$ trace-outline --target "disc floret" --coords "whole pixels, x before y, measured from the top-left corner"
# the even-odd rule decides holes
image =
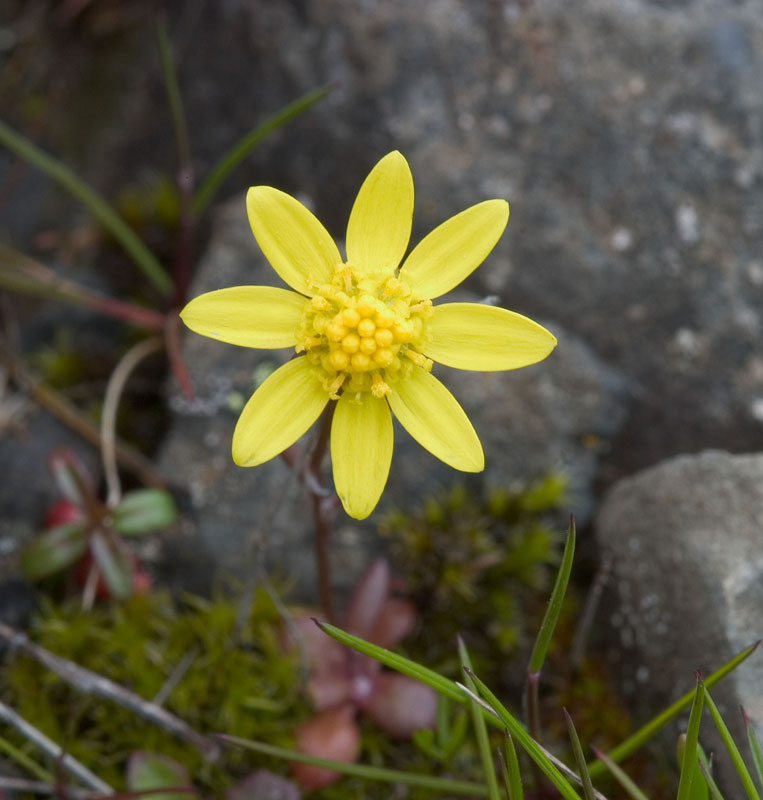
[[[349,264],[339,264],[331,283],[314,286],[315,294],[306,302],[301,323],[296,333],[298,353],[303,352],[319,374],[323,386],[332,399],[338,399],[340,393],[358,394],[369,392],[378,398],[388,394],[396,381],[407,376],[414,364],[430,371],[433,362],[420,352],[427,339],[426,322],[432,315],[431,300],[415,301],[410,285],[390,273],[379,275],[362,274]]]

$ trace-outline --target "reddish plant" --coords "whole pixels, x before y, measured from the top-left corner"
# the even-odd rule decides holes
[[[48,511],[44,518],[44,530],[26,546],[21,555],[21,569],[27,580],[40,580],[72,567],[75,581],[81,589],[92,581],[95,596],[101,598],[123,598],[150,590],[152,581],[123,540],[122,536],[140,536],[170,524],[175,519],[176,511],[172,498],[167,492],[157,489],[141,489],[126,493],[112,509],[98,498],[94,482],[84,466],[70,450],[60,450],[52,453],[49,462],[50,470],[62,496]]]
[[[294,619],[311,670],[307,688],[318,714],[297,727],[295,734],[297,750],[307,754],[339,761],[354,762],[361,750],[360,732],[356,719],[358,713],[363,712],[383,731],[396,738],[409,738],[417,729],[433,727],[436,713],[436,695],[432,689],[411,678],[383,670],[379,662],[345,647],[323,633],[314,623],[309,614]],[[342,626],[347,631],[379,646],[389,648],[401,641],[414,627],[417,617],[414,607],[407,601],[390,596],[390,572],[386,560],[378,559],[370,567],[354,590]],[[293,774],[306,789],[317,789],[333,783],[339,776],[338,772],[302,764],[293,764]]]

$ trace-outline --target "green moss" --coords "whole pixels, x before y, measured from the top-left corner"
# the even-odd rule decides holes
[[[189,665],[164,705],[200,732],[222,732],[288,746],[294,726],[311,712],[298,692],[297,663],[279,647],[280,617],[267,595],[261,591],[255,596],[251,613],[238,641],[233,640],[238,601],[221,595],[210,600],[186,595],[178,605],[165,593],[136,597],[124,605],[103,606],[84,613],[74,603],[58,607],[46,601],[32,628],[31,637],[47,649],[111,679],[148,699],[153,699],[176,668],[184,659]],[[238,776],[245,774],[252,758],[242,750],[227,750],[224,767],[207,765],[194,749],[111,702],[79,694],[53,674],[26,658],[16,657],[3,674],[2,694],[22,715],[56,741],[65,743],[70,753],[115,786],[123,786],[124,763],[133,750],[151,750],[176,759],[188,767],[198,786],[218,794]]]
[[[422,508],[410,514],[395,512],[384,521],[380,530],[388,538],[394,574],[403,578],[411,599],[427,615],[409,651],[414,658],[454,675],[457,668],[455,638],[458,633],[466,635],[476,668],[482,668],[487,680],[493,680],[505,671],[506,656],[524,651],[536,634],[538,618],[534,610],[543,608],[560,555],[562,540],[559,509],[564,501],[566,485],[561,476],[550,476],[521,490],[496,490],[483,497],[475,497],[459,486],[439,497],[429,499]]]

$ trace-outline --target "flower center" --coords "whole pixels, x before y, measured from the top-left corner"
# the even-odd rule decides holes
[[[340,391],[353,393],[370,392],[379,398],[391,391],[391,385],[409,372],[415,364],[429,371],[433,363],[419,352],[426,339],[426,321],[432,314],[431,300],[412,302],[412,291],[407,283],[392,275],[358,275],[350,264],[339,264],[331,283],[316,286],[315,295],[306,302],[301,323],[296,333],[298,352],[305,352],[307,358],[319,372],[323,386],[333,399],[337,399]]]

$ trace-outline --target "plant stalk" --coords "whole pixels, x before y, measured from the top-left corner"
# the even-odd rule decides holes
[[[333,510],[333,503],[329,494],[322,483],[321,468],[329,441],[335,403],[331,402],[322,414],[317,440],[305,468],[305,484],[311,496],[311,503],[314,521],[316,569],[320,603],[329,620],[333,622],[335,618],[329,554],[329,543]]]

